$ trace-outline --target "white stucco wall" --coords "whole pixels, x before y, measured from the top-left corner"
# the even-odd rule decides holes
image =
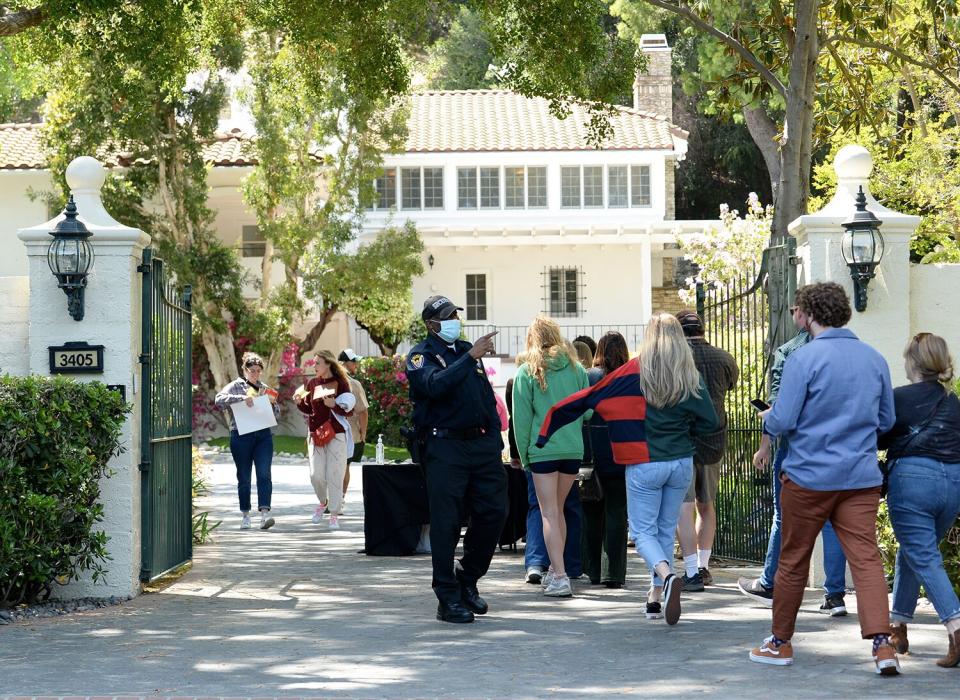
[[[19,277],[0,277],[0,374],[9,374],[15,376],[26,376],[29,372],[29,357],[27,352],[29,321],[29,278],[25,276]],[[23,249],[17,240],[14,247]]]
[[[910,336],[919,332],[932,332],[944,337],[956,363],[960,358],[960,306],[958,302],[957,294],[960,289],[960,264],[927,264],[910,266],[910,295],[911,299],[910,320]],[[905,347],[908,338],[905,336],[901,345]]]
[[[27,192],[42,193],[53,189],[51,177],[47,171],[0,171],[0,241],[2,241],[4,254],[0,256],[0,278],[11,276],[25,276],[27,272],[26,250],[15,235],[19,229],[31,226],[50,218],[46,203],[42,198],[30,199]]]

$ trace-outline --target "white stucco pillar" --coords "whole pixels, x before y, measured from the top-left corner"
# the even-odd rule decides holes
[[[59,346],[73,340],[104,346],[103,374],[74,374],[78,380],[125,386],[126,401],[134,405],[121,434],[122,454],[112,459],[109,465],[114,474],[99,483],[105,518],[100,526],[109,537],[107,548],[112,559],[104,563],[106,578],[95,584],[87,577],[55,592],[62,597],[84,597],[132,596],[139,592],[140,545],[140,476],[137,466],[140,460],[140,410],[138,396],[140,381],[140,277],[137,266],[150,239],[144,232],[118,223],[103,208],[99,193],[107,175],[104,167],[92,157],[76,158],[67,168],[66,177],[78,209],[78,217],[93,234],[89,240],[96,258],[86,286],[84,318],[78,323],[68,313],[66,295],[59,289],[47,263],[47,250],[52,238],[50,234],[63,215],[36,226],[19,230],[17,235],[27,247],[30,283],[29,320],[29,367],[32,374],[49,374],[48,346]]]
[[[641,239],[640,246],[639,274],[640,280],[640,323],[645,324],[648,322],[653,312],[653,299],[652,288],[653,284],[652,273],[652,249],[649,232]]]
[[[815,282],[832,281],[844,286],[853,304],[854,292],[850,271],[841,254],[842,222],[850,219],[855,211],[855,198],[859,187],[863,187],[869,209],[883,222],[880,228],[885,244],[885,252],[874,279],[869,282],[867,309],[861,313],[854,309],[848,327],[861,339],[877,349],[889,364],[894,387],[906,382],[902,353],[910,334],[910,292],[909,239],[921,221],[920,217],[897,212],[880,205],[869,192],[868,180],[873,164],[871,155],[864,147],[852,144],[840,149],[833,163],[837,174],[837,190],[830,202],[821,211],[796,218],[787,229],[797,240],[797,255],[800,260],[798,286]],[[821,586],[823,582],[822,544],[819,540],[811,562],[810,586]],[[847,584],[852,584],[848,573]]]

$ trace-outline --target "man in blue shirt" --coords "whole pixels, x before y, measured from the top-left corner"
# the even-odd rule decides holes
[[[763,413],[765,433],[787,437],[789,446],[782,468],[782,548],[774,587],[772,635],[750,653],[751,661],[784,666],[793,663],[792,637],[809,570],[809,562],[817,536],[827,520],[831,521],[852,569],[862,638],[873,638],[873,656],[878,674],[897,675],[900,667],[888,637],[889,610],[886,583],[876,537],[876,521],[882,477],[877,466],[877,435],[890,429],[894,422],[894,404],[889,369],[882,355],[844,328],[851,316],[849,300],[841,285],[825,282],[805,286],[796,292],[797,322],[814,339],[791,354],[784,366],[778,399],[771,409]]]

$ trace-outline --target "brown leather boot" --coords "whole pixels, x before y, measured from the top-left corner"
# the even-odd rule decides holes
[[[949,645],[947,655],[936,662],[938,666],[946,668],[956,667],[960,662],[960,629],[948,635]]]
[[[895,649],[898,654],[906,654],[909,649],[909,643],[907,635],[907,626],[903,623],[890,625],[889,640],[890,645]]]

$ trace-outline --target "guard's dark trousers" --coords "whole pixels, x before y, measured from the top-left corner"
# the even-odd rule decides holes
[[[468,519],[468,528],[464,537],[461,578],[465,585],[474,585],[487,572],[507,515],[507,480],[501,460],[500,438],[485,436],[470,440],[431,437],[427,440],[425,461],[430,512],[430,533],[433,575],[432,586],[439,600],[446,603],[461,602],[460,585],[454,571],[454,554],[460,535],[461,523]]]

